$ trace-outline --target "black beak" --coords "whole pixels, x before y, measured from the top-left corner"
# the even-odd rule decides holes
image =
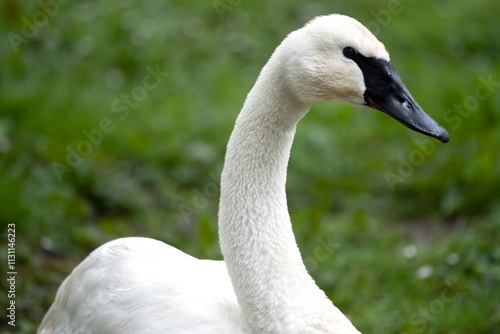
[[[401,79],[399,74],[392,64],[385,60],[365,57],[359,53],[355,53],[350,58],[355,61],[362,70],[365,82],[366,90],[364,94],[365,102],[367,106],[381,111],[390,116],[409,128],[413,130],[437,139],[444,143],[449,141],[449,133],[428,115],[419,105],[410,93]]]

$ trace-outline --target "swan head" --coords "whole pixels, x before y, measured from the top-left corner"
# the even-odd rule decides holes
[[[339,14],[316,17],[302,28],[291,33],[282,44],[281,52],[284,69],[294,69],[285,71],[285,80],[295,96],[308,104],[316,101],[341,101],[357,106],[364,106],[379,110],[411,129],[445,142],[449,141],[449,134],[422,109],[405,86],[399,74],[390,61],[389,55],[384,46],[370,31],[355,19]]]

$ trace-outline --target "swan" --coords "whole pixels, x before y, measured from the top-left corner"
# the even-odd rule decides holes
[[[293,234],[285,194],[286,170],[296,125],[315,101],[339,101],[380,110],[413,130],[445,142],[450,138],[446,130],[425,113],[409,92],[391,63],[385,47],[359,22],[347,16],[333,14],[318,17],[287,36],[271,56],[248,95],[237,119],[228,144],[222,176],[219,212],[219,238],[224,261],[203,260],[192,257],[171,246],[149,238],[133,237],[114,240],[99,247],[74,269],[59,288],[55,300],[38,329],[38,333],[155,333],[226,333],[230,334],[271,333],[360,333],[346,317],[336,308],[307,272]]]

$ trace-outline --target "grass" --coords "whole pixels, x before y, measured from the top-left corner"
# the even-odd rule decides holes
[[[490,1],[401,2],[397,8],[384,1],[318,2],[305,4],[296,0],[273,4],[262,1],[221,2],[229,9],[221,14],[210,1],[190,4],[179,2],[67,2],[31,35],[26,23],[42,10],[38,3],[7,0],[2,3],[2,28],[0,94],[0,228],[6,232],[8,224],[16,224],[16,328],[10,327],[1,315],[0,329],[14,333],[34,333],[63,278],[94,248],[117,237],[139,235],[159,239],[198,257],[221,258],[217,242],[216,220],[219,177],[227,141],[238,112],[261,67],[285,35],[316,15],[338,12],[353,16],[370,27],[391,53],[392,60],[411,92],[428,113],[449,130],[452,140],[444,145],[410,131],[378,112],[329,103],[316,104],[300,124],[291,157],[287,192],[294,229],[307,267],[320,286],[363,333],[497,333],[500,327],[500,245],[500,211],[498,191],[500,185],[499,82],[497,16],[500,5]],[[7,262],[6,242],[2,242],[0,260],[4,269]],[[144,79],[159,69],[157,87]],[[9,32],[26,39],[13,47]],[[1,279],[2,291],[7,291],[6,280]],[[123,95],[137,97],[129,103]]]

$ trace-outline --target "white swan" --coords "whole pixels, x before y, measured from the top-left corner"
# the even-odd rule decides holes
[[[228,144],[221,184],[219,219],[219,238],[225,261],[198,260],[162,242],[145,238],[127,238],[111,241],[91,253],[62,284],[57,293],[55,301],[40,325],[38,333],[175,333],[259,333],[359,333],[347,318],[338,310],[318,287],[305,268],[293,234],[286,201],[285,186],[287,164],[297,122],[304,116],[313,102],[319,100],[339,100],[358,106],[368,106],[383,111],[410,128],[446,142],[448,133],[427,115],[414,100],[389,61],[389,56],[384,47],[367,29],[354,19],[340,15],[330,15],[316,18],[302,28],[290,34],[279,46],[263,69],[246,100]]]

